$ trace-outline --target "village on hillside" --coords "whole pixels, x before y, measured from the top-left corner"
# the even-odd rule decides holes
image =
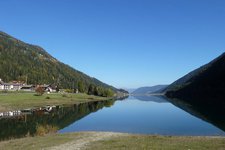
[[[29,92],[36,91],[34,90],[38,87],[41,87],[44,91],[49,92],[56,92],[58,91],[58,87],[56,85],[52,84],[36,85],[32,84],[28,85],[26,83],[19,81],[14,81],[7,83],[5,83],[0,77],[0,91],[25,91]]]

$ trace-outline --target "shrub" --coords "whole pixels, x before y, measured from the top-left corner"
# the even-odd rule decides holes
[[[44,89],[41,87],[37,87],[35,90],[35,91],[37,94],[37,96],[40,96],[44,94]]]
[[[44,136],[44,135],[52,133],[56,133],[58,131],[58,127],[51,125],[39,125],[39,123],[36,127],[36,135],[40,136]]]
[[[73,89],[65,89],[65,92],[68,93],[73,93]]]

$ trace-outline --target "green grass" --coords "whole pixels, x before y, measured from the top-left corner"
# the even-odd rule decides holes
[[[85,145],[85,149],[90,150],[94,149],[97,150],[225,150],[225,137],[185,137],[155,136],[141,135],[121,134],[123,135],[113,136],[113,137],[94,142],[92,142],[87,145]],[[84,133],[59,134],[53,134],[41,137],[31,137],[19,139],[0,142],[0,149],[8,150],[15,149],[33,150],[46,148],[48,147],[57,146],[75,140],[85,139],[95,133],[82,132]]]
[[[58,134],[52,135],[52,134],[45,136],[28,137],[26,138],[12,140],[0,142],[0,149],[3,150],[39,150],[48,147],[56,146],[73,140],[81,138],[84,135],[81,133],[78,133],[74,134]]]
[[[109,98],[101,97],[84,94],[62,94],[58,93],[48,94],[44,94],[41,96],[35,96],[35,93],[24,93],[13,92],[9,93],[1,93],[0,96],[0,111],[14,110],[27,108],[34,107],[38,107],[48,105],[52,105],[71,104],[81,103],[83,102],[104,100],[111,99]]]
[[[119,137],[113,138],[109,140],[105,140],[97,142],[91,144],[87,150],[96,149],[100,149],[109,150],[113,149],[114,150],[225,150],[225,138],[213,137],[179,137],[159,136],[155,136],[135,135],[130,135],[123,137]]]

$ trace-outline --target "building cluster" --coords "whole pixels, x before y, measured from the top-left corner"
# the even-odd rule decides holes
[[[9,83],[6,83],[1,80],[3,79],[0,79],[0,90],[11,91],[35,91],[36,87],[41,87],[45,90],[43,91],[52,92],[56,92],[57,86],[53,85],[46,85],[48,84],[40,85],[28,85],[22,82],[18,81],[13,81]]]

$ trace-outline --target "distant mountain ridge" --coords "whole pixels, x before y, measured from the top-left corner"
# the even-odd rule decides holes
[[[96,86],[100,86],[104,88],[109,88],[116,92],[117,89],[85,74],[59,61],[53,57],[41,47],[25,43],[5,33],[0,31],[0,71],[1,73],[0,78],[6,82],[14,80],[20,80],[24,81],[27,79],[28,84],[59,84],[61,88],[77,88],[80,84],[85,92],[90,84],[92,84]]]
[[[159,96],[155,96],[145,95],[134,95],[133,97],[138,100],[143,101],[148,101],[149,103],[149,101],[157,103],[168,103],[168,101],[164,100],[166,99]]]
[[[167,87],[169,85],[155,85],[157,86],[146,87],[142,87],[137,89],[130,94],[137,95],[143,95],[152,94],[158,91]]]
[[[130,93],[134,92],[136,89],[134,88],[123,88]]]

